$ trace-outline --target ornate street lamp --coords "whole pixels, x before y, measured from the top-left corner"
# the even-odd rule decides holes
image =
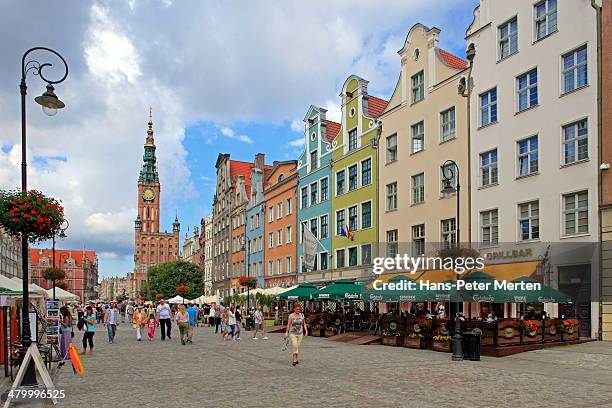
[[[53,117],[58,111],[66,106],[55,94],[53,85],[63,82],[68,74],[68,66],[64,58],[54,50],[44,47],[34,47],[25,52],[22,58],[20,87],[21,99],[21,123],[22,135],[21,139],[22,157],[21,169],[22,183],[22,191],[27,194],[27,144],[26,121],[26,97],[27,93],[26,76],[30,72],[47,83],[46,91],[42,95],[35,98],[36,102],[41,105],[44,113]],[[27,233],[22,233],[21,239],[22,243],[22,267],[23,281],[21,343],[20,358],[22,362],[29,347],[32,343],[29,316],[29,280],[28,276],[29,270],[28,237]],[[26,61],[29,54],[36,51],[45,51],[53,54],[60,59],[64,66],[64,75],[58,80],[54,81],[46,78],[43,72],[45,67],[52,67],[51,63],[41,63],[34,59]],[[22,386],[36,385],[36,378],[33,361],[30,361],[23,377]]]
[[[250,239],[246,237],[245,233],[240,239],[240,241],[242,248],[246,253],[246,268],[247,278],[250,278]],[[250,281],[247,285],[247,317],[250,312]]]

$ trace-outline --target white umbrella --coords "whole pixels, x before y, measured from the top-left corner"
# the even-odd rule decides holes
[[[29,286],[29,291],[31,295],[39,295],[46,298],[49,297],[47,293],[46,289],[45,289],[38,285],[33,283],[29,283],[28,288]],[[12,276],[11,280],[16,281],[21,288],[23,284],[23,280],[17,277],[13,277]]]
[[[265,290],[260,288],[256,288],[249,291],[249,296],[253,296],[259,293],[264,293],[265,291]],[[243,293],[238,294],[238,296],[247,296],[247,291],[241,292]]]
[[[77,301],[81,299],[76,295],[61,288],[56,287],[55,292],[56,290],[56,299],[63,301]],[[50,299],[53,295],[53,289],[49,289],[46,291]]]
[[[262,294],[269,295],[277,295],[287,290],[288,290],[288,288],[278,287],[273,287],[265,289],[262,292]]]
[[[181,295],[176,295],[176,296],[172,298],[167,300],[168,303],[173,304],[182,304],[188,301],[180,296]]]

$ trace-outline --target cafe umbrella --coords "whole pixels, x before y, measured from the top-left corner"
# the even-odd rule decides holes
[[[318,291],[318,288],[314,284],[310,283],[301,283],[296,287],[279,294],[276,297],[277,300],[290,300],[301,301],[310,300],[312,295]]]
[[[313,293],[310,298],[313,300],[321,300],[344,301],[360,301],[363,290],[363,285],[360,284],[352,280],[343,279],[335,281]]]

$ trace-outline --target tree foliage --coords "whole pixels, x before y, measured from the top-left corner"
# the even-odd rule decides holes
[[[61,269],[57,268],[48,268],[44,270],[43,269],[42,275],[45,280],[52,281],[60,281],[64,279],[65,279],[66,275],[65,271]]]
[[[189,287],[189,291],[183,296],[189,299],[195,298],[201,295],[203,290],[203,270],[197,265],[189,262],[181,261],[172,261],[148,268],[148,290],[166,298],[174,297],[177,292],[177,286],[185,285]]]

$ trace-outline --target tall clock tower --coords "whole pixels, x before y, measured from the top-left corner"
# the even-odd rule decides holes
[[[149,267],[178,259],[179,251],[179,240],[180,224],[177,217],[172,225],[172,232],[160,232],[160,195],[161,189],[156,162],[156,149],[153,130],[152,113],[150,108],[147,135],[144,147],[143,161],[138,180],[138,212],[134,225],[135,231],[134,270],[130,275],[130,294],[133,299],[140,294],[141,290],[147,279]]]

